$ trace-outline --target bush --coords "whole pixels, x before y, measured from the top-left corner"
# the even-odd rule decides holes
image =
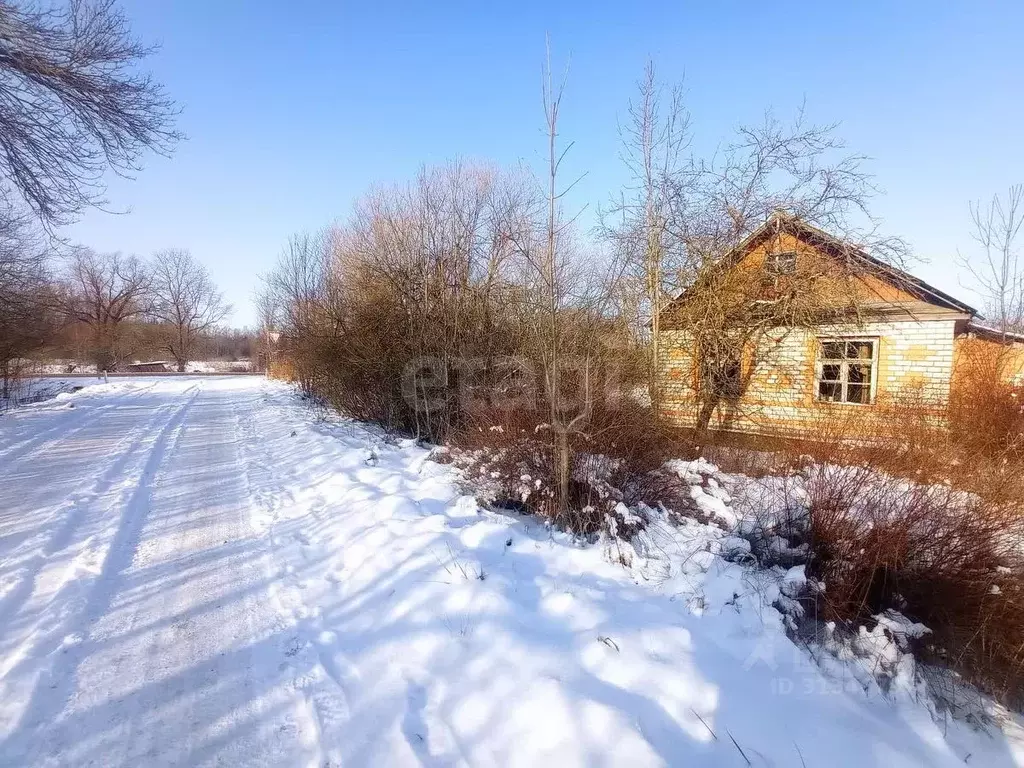
[[[814,439],[718,433],[703,454],[724,468],[752,476],[777,474],[812,463],[867,466],[914,481],[947,483],[998,504],[1024,500],[1024,388],[1007,380],[1001,358],[987,358],[979,362],[966,352],[959,362],[948,402],[939,401],[920,388],[909,387],[894,395],[884,396],[868,411],[822,407],[815,425]]]
[[[809,548],[808,575],[825,584],[824,592],[804,598],[819,617],[853,629],[893,610],[929,627],[931,633],[915,641],[921,658],[947,668],[1011,705],[1024,706],[1024,555],[1020,549],[1024,532],[1024,415],[1020,388],[1007,381],[1001,357],[963,356],[960,361],[948,404],[937,403],[920,390],[908,390],[880,402],[853,422],[845,412],[824,414],[816,440],[724,436],[706,453],[720,465],[747,474],[781,476],[759,486],[772,498],[744,498],[744,517],[760,528],[753,540],[768,540],[775,536]],[[757,557],[761,563],[782,562],[767,555]]]
[[[1024,565],[1020,552],[1022,524],[1018,507],[994,504],[945,484],[915,483],[877,472],[873,468],[827,465],[810,470],[805,487],[808,495],[811,554],[809,573],[827,585],[818,603],[824,619],[861,623],[887,610],[896,610],[932,629],[922,650],[927,660],[949,666],[982,688],[1013,704],[1024,703],[1024,591]]]
[[[1011,378],[1012,348],[985,346],[976,340],[975,344],[965,344],[959,359],[948,405],[948,423],[951,437],[965,455],[1019,461],[1024,458],[1024,389]]]
[[[374,190],[359,200],[348,221],[320,233],[293,236],[260,294],[261,318],[278,333],[275,355],[286,362],[301,388],[355,418],[440,444],[464,428],[466,390],[477,386],[496,393],[521,375],[542,398],[550,391],[551,367],[566,375],[585,360],[588,373],[614,371],[603,381],[628,387],[646,374],[646,354],[629,319],[610,311],[610,288],[598,255],[559,273],[552,284],[544,266],[546,214],[533,181],[520,170],[508,171],[458,162],[423,171],[410,183]],[[567,227],[550,259],[561,262],[577,252],[574,237]]]
[[[675,475],[661,468],[665,461],[680,452],[680,445],[653,415],[650,408],[627,400],[592,409],[584,430],[571,436],[571,472],[570,497],[567,512],[559,514],[555,501],[556,474],[554,445],[550,430],[541,413],[527,409],[497,411],[489,409],[470,413],[453,443],[452,460],[464,473],[473,490],[494,506],[539,515],[561,528],[583,536],[610,529],[617,535],[629,539],[643,526],[643,520],[630,510],[661,505],[673,510],[687,505],[686,488]]]

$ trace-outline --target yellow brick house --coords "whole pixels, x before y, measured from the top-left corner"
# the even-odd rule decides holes
[[[815,290],[825,289],[837,311],[823,314],[821,322],[773,328],[761,337],[759,354],[745,354],[736,362],[735,375],[743,378],[744,386],[717,406],[709,426],[713,429],[813,437],[825,422],[839,419],[868,426],[881,405],[900,395],[913,395],[939,408],[946,402],[965,359],[999,355],[1011,362],[1002,366],[1006,376],[1019,376],[1024,369],[1024,337],[1000,333],[984,324],[976,309],[904,271],[885,264],[820,229],[780,212],[751,234],[727,256],[728,269],[749,273],[749,280],[763,280],[766,274],[777,281],[813,269]],[[680,309],[688,299],[685,291],[664,309],[660,317],[661,350],[659,364],[662,411],[673,422],[683,427],[695,425],[700,381],[695,348]],[[828,264],[842,262],[844,279],[829,278]]]

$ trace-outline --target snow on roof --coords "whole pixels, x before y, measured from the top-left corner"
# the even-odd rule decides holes
[[[967,328],[967,333],[974,332],[981,336],[994,337],[998,339],[1003,339],[1016,342],[1024,342],[1024,333],[1005,331],[990,325],[979,322],[975,317],[968,321]]]

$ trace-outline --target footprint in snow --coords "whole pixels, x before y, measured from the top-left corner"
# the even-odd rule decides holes
[[[307,643],[297,636],[290,639],[286,645],[284,651],[284,655],[290,658],[297,656],[305,647]]]

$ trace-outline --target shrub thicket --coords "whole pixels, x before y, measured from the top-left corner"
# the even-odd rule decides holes
[[[682,495],[686,490],[677,476],[662,469],[665,462],[682,450],[671,432],[665,429],[647,406],[630,400],[606,403],[589,411],[586,427],[572,434],[570,447],[573,459],[568,510],[560,512],[554,501],[555,464],[557,453],[543,412],[535,409],[480,410],[470,413],[461,431],[454,437],[451,453],[453,463],[462,469],[472,487],[495,506],[540,515],[561,528],[585,535],[612,528],[616,534],[628,538],[644,524],[636,515],[636,508],[664,506],[675,511],[687,505]]]

